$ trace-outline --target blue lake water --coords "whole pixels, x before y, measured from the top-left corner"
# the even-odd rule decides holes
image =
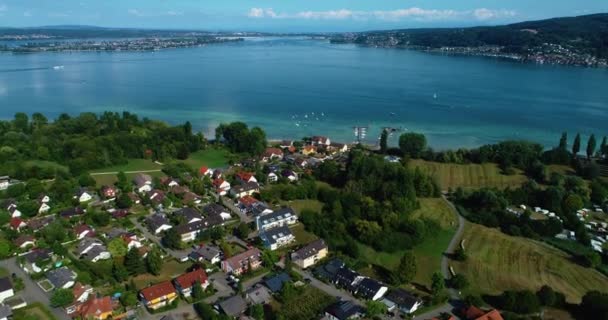
[[[608,70],[522,64],[485,58],[444,56],[404,50],[365,48],[349,45],[332,45],[325,41],[296,38],[265,38],[236,43],[154,52],[10,54],[0,54],[0,118],[11,118],[15,112],[42,112],[53,118],[64,112],[75,114],[86,111],[125,110],[172,123],[191,121],[194,127],[210,135],[219,123],[238,120],[263,127],[271,138],[303,137],[309,135],[327,135],[335,140],[350,142],[354,140],[353,126],[369,126],[368,142],[376,142],[382,127],[394,127],[426,134],[432,146],[438,149],[475,146],[507,139],[529,139],[551,146],[557,144],[561,132],[603,135],[608,134]],[[52,66],[65,66],[57,70]]]

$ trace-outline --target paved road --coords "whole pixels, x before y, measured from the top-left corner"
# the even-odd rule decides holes
[[[449,255],[454,253],[455,249],[458,247],[462,237],[463,231],[464,233],[465,220],[458,212],[454,205],[443,195],[443,199],[452,210],[457,217],[458,221],[458,227],[446,250],[443,255],[441,262],[441,270],[443,275],[446,280],[452,277],[449,270]],[[449,292],[451,299],[457,300],[460,299],[460,295],[458,291],[450,288]]]
[[[46,305],[57,319],[69,319],[66,313],[61,308],[51,308],[49,296],[31,279],[29,275],[24,272],[18,265],[15,257],[0,261],[0,266],[8,270],[11,274],[14,273],[23,280],[25,287],[23,291],[17,294],[25,299],[28,304],[35,302],[40,302],[44,305]]]
[[[332,285],[329,285],[315,278],[309,271],[305,271],[295,267],[292,269],[306,279],[307,278],[311,280],[310,285],[311,285],[333,297],[340,298],[341,300],[345,300],[352,301],[357,304],[361,306],[365,306],[365,303],[354,297],[349,293],[345,291],[338,289]]]

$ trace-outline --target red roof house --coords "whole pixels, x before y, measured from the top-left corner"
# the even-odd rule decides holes
[[[208,285],[208,278],[206,272],[202,268],[198,268],[193,271],[183,274],[176,278],[174,281],[175,286],[180,293],[186,297],[189,297],[191,294],[193,286],[199,283],[205,289]]]

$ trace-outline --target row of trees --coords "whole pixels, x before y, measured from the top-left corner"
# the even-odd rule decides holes
[[[261,128],[257,127],[249,129],[245,123],[241,122],[233,122],[228,124],[221,124],[216,128],[215,133],[216,143],[223,139],[224,145],[230,150],[235,153],[246,153],[253,156],[261,155],[267,145],[266,134]]]

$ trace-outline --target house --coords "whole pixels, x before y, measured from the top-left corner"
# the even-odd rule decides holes
[[[202,202],[202,198],[198,195],[192,192],[188,191],[182,195],[182,199],[183,203],[188,204],[199,204]]]
[[[495,309],[493,309],[487,312],[480,309],[474,306],[471,306],[464,310],[464,319],[469,320],[503,320],[503,318],[499,311]]]
[[[251,182],[253,182],[257,183],[258,182],[256,178],[254,173],[243,171],[236,173],[235,177],[240,184],[245,184]]]
[[[171,281],[165,281],[141,290],[140,293],[140,297],[145,306],[149,309],[154,310],[165,306],[173,302],[178,296],[176,291]]]
[[[221,169],[217,169],[213,171],[212,178],[213,180],[220,179],[223,177],[223,173]]]
[[[51,251],[47,249],[34,249],[29,252],[24,254],[20,256],[20,266],[27,274],[32,274],[49,271],[52,259]]]
[[[93,229],[89,226],[85,224],[77,225],[74,229],[74,235],[75,233],[77,239],[80,240],[86,237],[94,237],[95,233]]]
[[[111,258],[111,254],[100,240],[91,238],[86,238],[80,242],[76,252],[78,256],[92,262],[97,262],[101,260],[106,260]]]
[[[329,149],[335,152],[343,153],[348,151],[348,145],[340,143],[337,143],[333,142],[335,143],[330,143]]]
[[[13,319],[13,314],[11,306],[3,304],[0,304],[0,320],[6,320]]]
[[[73,207],[75,208],[70,208],[61,212],[60,215],[62,217],[66,219],[70,219],[77,216],[84,214],[85,212],[82,208],[78,207]]]
[[[7,190],[10,185],[10,177],[8,176],[0,176],[0,190]]]
[[[277,148],[266,148],[262,156],[262,162],[268,162],[272,161],[276,159],[281,160],[283,157],[283,152],[281,149]]]
[[[75,302],[79,303],[83,303],[88,300],[89,297],[93,291],[93,288],[89,285],[84,285],[79,282],[76,282],[74,286],[72,291],[74,296]]]
[[[78,200],[81,203],[87,202],[92,200],[93,199],[93,195],[87,190],[83,188],[80,188],[76,193],[73,198]]]
[[[365,278],[356,272],[345,267],[339,269],[335,275],[335,277],[332,282],[337,286],[345,289],[352,292],[355,292],[360,281],[361,281]]]
[[[327,257],[328,253],[328,247],[323,239],[318,239],[297,250],[291,254],[291,261],[298,266],[303,269],[309,268],[314,265],[319,261]]]
[[[174,212],[174,216],[179,220],[184,223],[191,223],[201,221],[203,217],[202,216],[198,211],[192,208],[187,207],[178,210]]]
[[[11,206],[8,210],[12,218],[16,218],[21,217],[22,213],[20,212],[16,206]]]
[[[227,193],[231,188],[231,187],[230,183],[220,178],[213,180],[212,184],[216,191],[216,193],[222,196],[226,195]]]
[[[101,193],[104,198],[107,199],[115,199],[117,194],[117,191],[115,187],[111,186],[103,186],[101,189]]]
[[[35,239],[33,236],[29,235],[22,235],[15,239],[14,242],[15,246],[17,246],[19,248],[24,249],[28,247],[29,246],[34,246],[35,244]]]
[[[47,204],[49,203],[41,203],[39,208],[38,210],[38,214],[43,214],[48,213],[48,211],[52,208]]]
[[[331,144],[331,142],[329,138],[324,136],[313,136],[311,139],[311,143],[316,146],[330,146]]]
[[[209,216],[218,216],[222,218],[222,220],[229,220],[231,217],[231,215],[228,209],[227,209],[223,206],[215,203],[211,203],[203,207],[203,212],[204,212]]]
[[[190,242],[195,240],[200,232],[204,227],[203,221],[195,221],[197,222],[182,224],[175,227],[175,231],[180,235],[182,242]]]
[[[50,283],[56,288],[66,289],[70,288],[74,286],[76,277],[76,273],[64,266],[60,268],[51,270],[46,273],[46,276]]]
[[[308,156],[316,153],[318,148],[312,145],[308,145],[308,146],[303,147],[301,153],[306,156]]]
[[[293,146],[293,140],[283,140],[279,143],[279,147],[282,149],[287,149]]]
[[[224,313],[230,317],[236,317],[243,314],[247,308],[247,304],[245,300],[239,295],[235,295],[219,303],[221,309]]]
[[[41,194],[38,198],[38,203],[42,204],[43,203],[49,203],[51,199],[50,198],[49,196],[45,194]]]
[[[0,303],[4,302],[7,299],[14,296],[14,292],[12,284],[9,278],[7,277],[2,277],[4,278],[0,278]]]
[[[294,160],[294,164],[298,167],[302,169],[304,169],[309,166],[309,162],[306,159],[302,158],[298,158]]]
[[[54,215],[50,215],[43,217],[29,220],[27,224],[27,225],[30,229],[34,231],[38,231],[43,228],[50,224],[50,223],[54,221],[55,217]]]
[[[119,219],[123,218],[127,216],[131,213],[128,209],[110,209],[112,210],[108,210],[108,211],[114,219]]]
[[[278,176],[275,172],[271,172],[267,174],[267,180],[269,183],[273,183],[278,181]]]
[[[259,193],[259,184],[256,182],[248,182],[243,184],[235,186],[230,189],[230,195],[235,198],[239,198],[247,195],[251,196],[255,193]]]
[[[164,177],[160,179],[161,184],[169,188],[171,188],[176,187],[180,185],[178,180],[174,179],[170,177]]]
[[[201,267],[190,272],[181,275],[174,280],[174,284],[179,293],[186,297],[190,297],[192,292],[193,286],[199,284],[205,290],[209,284],[207,275]]]
[[[143,245],[139,240],[136,235],[132,234],[124,234],[126,235],[122,235],[121,239],[122,238],[126,245],[128,250],[130,250],[134,248],[138,249],[143,247]]]
[[[136,194],[132,192],[131,192],[126,195],[130,198],[130,199],[133,204],[140,204],[141,202],[141,198]]]
[[[190,259],[196,262],[200,262],[201,260],[205,260],[212,264],[215,264],[221,262],[221,253],[220,249],[214,246],[210,245],[204,245],[195,250],[189,255]]]
[[[241,212],[246,214],[250,214],[254,204],[260,202],[260,201],[255,198],[251,196],[245,196],[238,199],[237,206]]]
[[[262,263],[261,254],[260,250],[256,248],[253,248],[232,257],[228,258],[221,262],[221,266],[222,270],[226,273],[231,273],[237,276],[247,271],[250,266],[254,270],[260,267]]]
[[[148,192],[152,190],[152,182],[153,180],[151,176],[146,174],[141,173],[137,173],[134,178],[133,181],[136,186],[138,192],[141,193]]]
[[[292,170],[287,169],[282,171],[281,175],[285,178],[291,182],[297,181],[298,179],[298,175]]]
[[[23,228],[27,227],[27,224],[21,219],[17,217],[13,217],[10,221],[10,227],[14,230],[20,231]]]
[[[269,303],[272,299],[271,295],[267,288],[263,286],[258,284],[253,287],[245,292],[245,296],[247,301],[254,305],[261,304],[263,305]]]
[[[325,311],[325,317],[329,320],[338,320],[357,319],[363,317],[365,310],[351,301],[340,301],[335,303],[328,307]]]
[[[84,255],[94,247],[97,246],[103,246],[103,243],[99,240],[95,238],[84,238],[79,244],[76,250],[77,255],[80,256]]]
[[[156,190],[152,190],[146,193],[147,197],[153,205],[158,205],[162,204],[166,197],[165,193],[163,191],[155,189]]]
[[[265,230],[286,225],[291,225],[295,224],[298,220],[298,218],[293,209],[289,208],[282,208],[278,210],[268,214],[263,215],[256,217],[256,226],[258,230]]]
[[[93,297],[89,299],[83,303],[77,306],[74,315],[78,316],[84,319],[105,320],[111,317],[114,309],[112,300],[110,296],[106,296],[101,298]]]
[[[273,293],[277,293],[281,291],[283,287],[284,284],[291,281],[291,280],[290,276],[286,273],[285,272],[281,272],[264,280],[264,285]]]
[[[259,236],[263,243],[265,247],[273,251],[279,248],[290,244],[295,241],[295,237],[290,230],[286,225],[278,227],[269,229],[264,229],[260,231]]]
[[[314,269],[313,272],[317,277],[326,281],[331,282],[336,278],[336,274],[345,266],[344,262],[338,259],[332,259],[327,263]]]
[[[364,278],[357,284],[355,294],[367,300],[377,301],[385,295],[388,290],[388,288],[381,283],[373,279],[369,278]]]
[[[172,228],[173,226],[170,224],[165,215],[161,214],[153,214],[146,219],[146,223],[148,228],[152,233],[156,235],[160,234],[160,233]]]
[[[409,315],[419,309],[422,305],[423,301],[411,293],[402,289],[396,289],[390,291],[382,301],[387,307],[391,311],[396,307],[404,313]]]
[[[202,176],[209,176],[209,177],[213,175],[213,170],[212,170],[205,166],[202,166],[199,170],[199,174]]]

